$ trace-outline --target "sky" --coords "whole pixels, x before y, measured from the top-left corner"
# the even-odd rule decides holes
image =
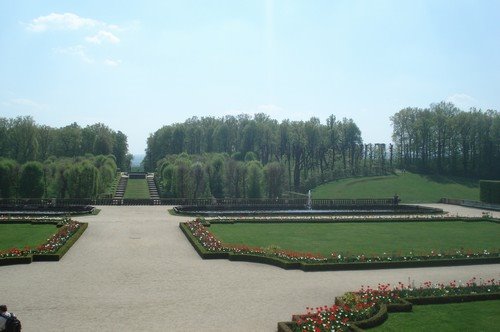
[[[365,142],[390,142],[392,131],[390,116],[406,107],[428,107],[432,102],[449,101],[466,111],[471,107],[500,110],[500,1],[462,0],[396,1],[322,1],[234,0],[190,1],[144,0],[138,1],[110,0],[104,1],[0,0],[0,117],[32,116],[37,123],[60,127],[76,122],[82,126],[101,122],[128,135],[129,150],[136,155],[144,152],[147,137],[164,125],[182,122],[193,117],[265,113],[278,120],[307,120],[314,116],[324,123],[331,113],[339,119],[352,118],[359,127]]]

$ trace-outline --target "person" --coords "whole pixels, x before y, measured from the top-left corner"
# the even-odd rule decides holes
[[[11,324],[14,329],[14,331],[20,331],[21,329],[21,325],[19,321],[15,315],[14,314],[7,311],[7,306],[5,305],[0,305],[0,331],[7,331],[7,320],[14,321],[14,324]]]

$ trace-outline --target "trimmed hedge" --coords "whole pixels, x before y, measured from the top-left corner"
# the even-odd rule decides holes
[[[493,204],[500,204],[500,181],[482,180],[480,180],[480,198],[481,202],[483,202]]]
[[[30,256],[26,256],[22,257],[14,257],[0,258],[0,266],[10,265],[25,264],[30,264],[32,261],[32,257]]]
[[[261,218],[215,219],[204,219],[201,221],[203,225],[208,227],[212,224],[232,224],[239,223],[258,224],[301,223],[321,223],[385,223],[408,222],[434,222],[432,221],[441,222],[445,221],[452,222],[460,221],[467,222],[486,222],[484,221],[500,223],[500,219],[487,219],[479,217],[465,217],[443,216],[434,218],[418,217],[410,217],[406,218],[402,217],[394,218],[365,218],[361,219],[351,218],[338,218],[318,217],[286,218],[267,218],[263,219]]]

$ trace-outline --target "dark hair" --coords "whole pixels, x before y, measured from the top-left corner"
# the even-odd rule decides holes
[[[0,311],[3,312],[7,311],[7,306],[5,305],[0,305]]]

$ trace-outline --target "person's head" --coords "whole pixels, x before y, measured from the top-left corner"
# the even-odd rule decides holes
[[[6,312],[7,310],[7,306],[5,305],[0,305],[0,312]]]

